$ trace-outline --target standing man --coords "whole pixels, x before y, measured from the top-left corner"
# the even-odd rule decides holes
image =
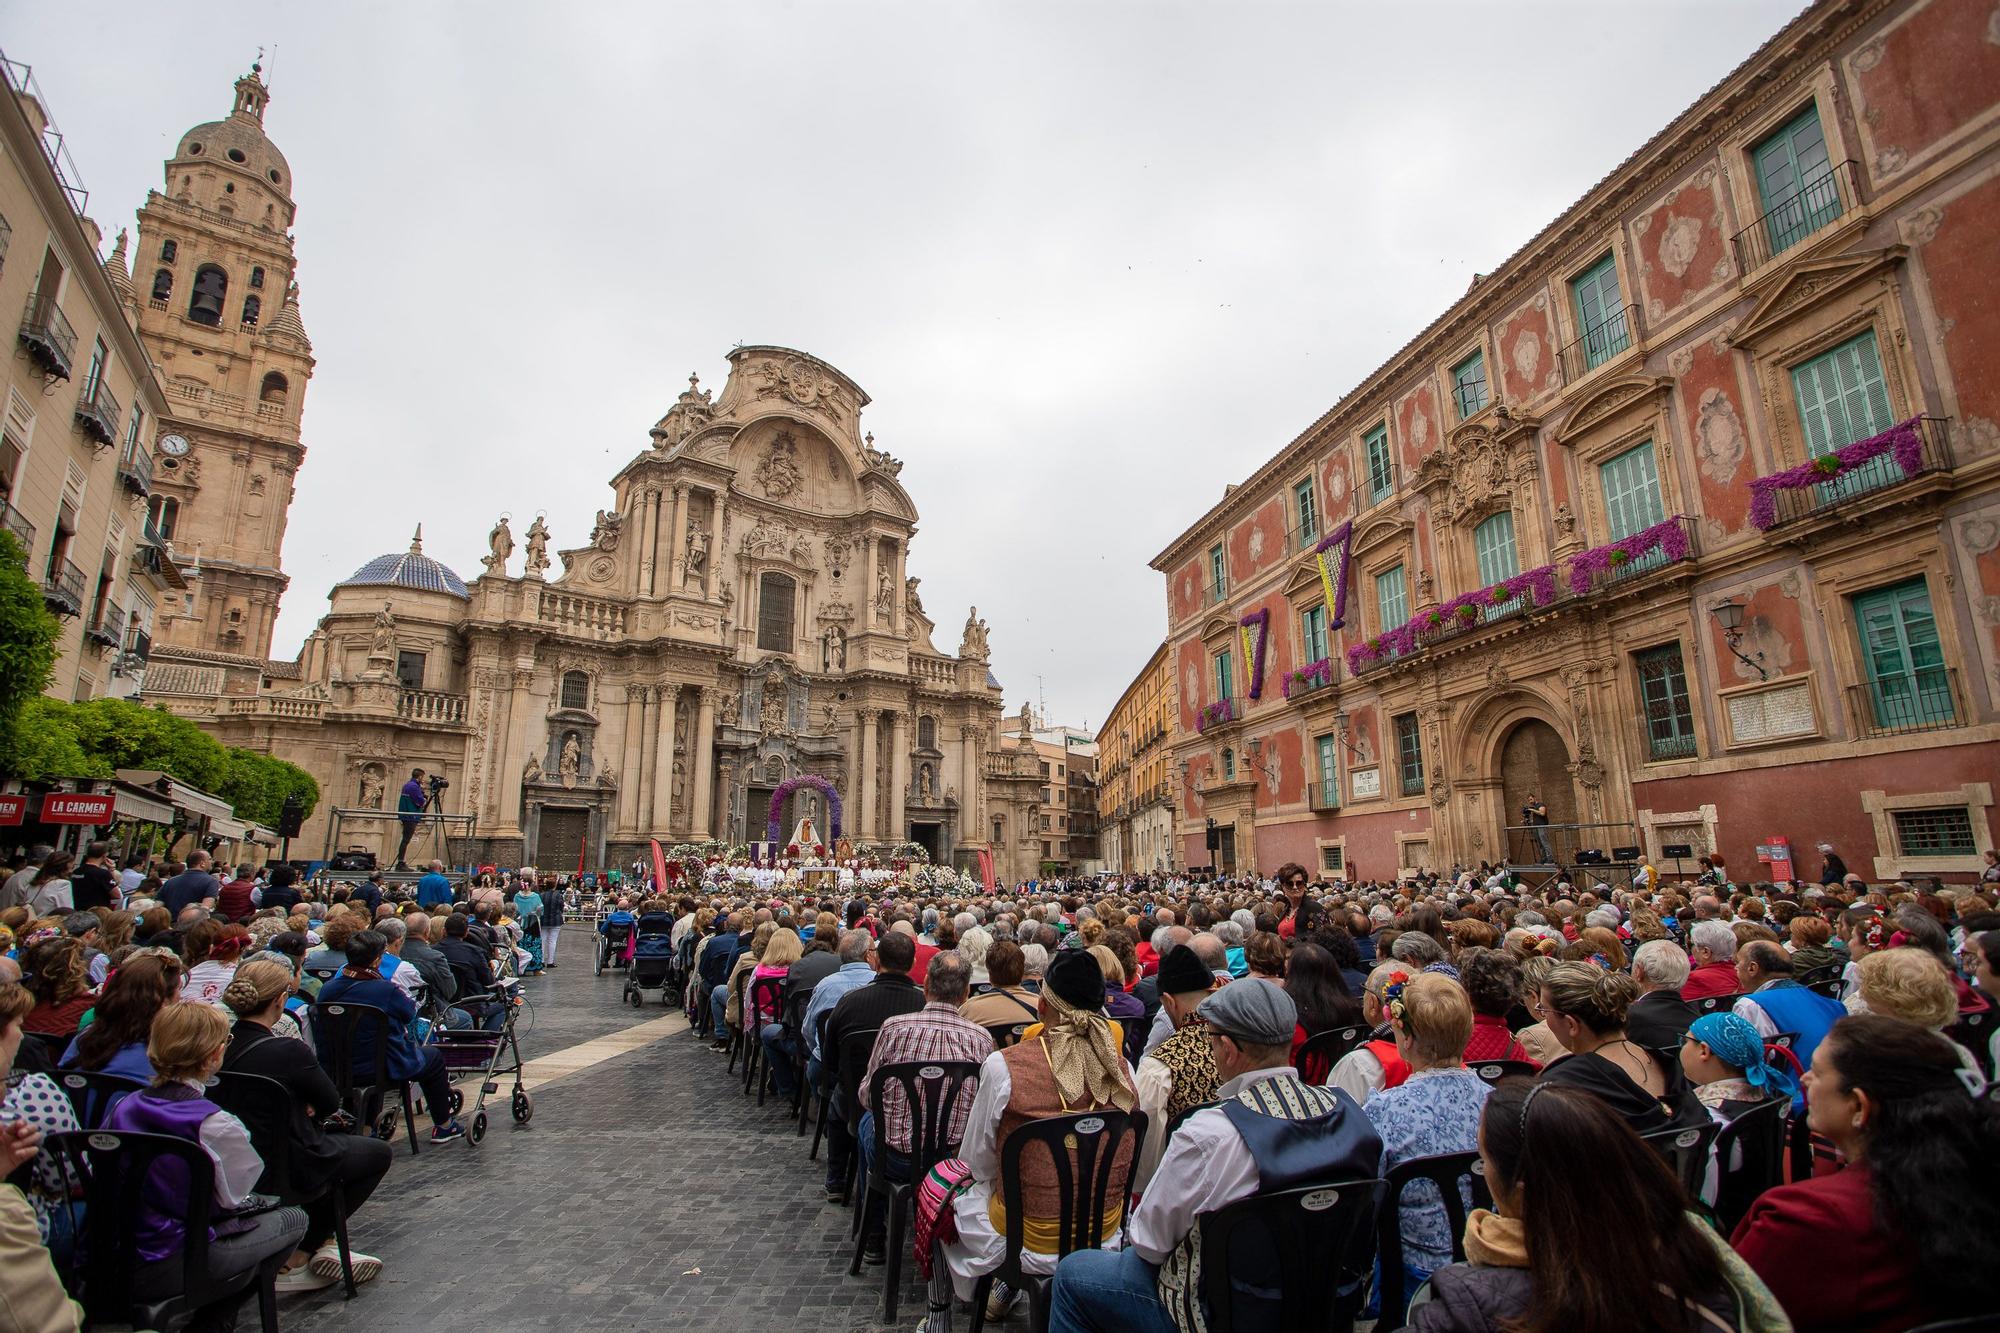
[[[120,905],[129,900],[147,877],[147,872],[151,859],[151,854],[146,852],[136,852],[128,857],[118,879],[118,885],[120,893]]]
[[[1537,844],[1542,864],[1554,864],[1554,857],[1545,828],[1549,821],[1547,808],[1536,793],[1528,793],[1523,810],[1524,823],[1530,826],[1531,835]]]
[[[166,881],[161,887],[159,900],[177,923],[182,912],[193,904],[212,910],[220,890],[220,881],[207,870],[212,861],[208,852],[196,849],[188,855],[185,872]]]
[[[395,861],[395,869],[407,870],[406,856],[409,845],[421,824],[421,816],[428,799],[424,783],[425,771],[421,767],[412,769],[411,778],[402,786],[398,801],[399,818],[402,824],[401,839]]]
[[[110,843],[98,839],[87,845],[83,862],[72,875],[72,895],[74,909],[84,912],[96,907],[117,908],[123,903],[116,890],[116,882],[110,860]]]
[[[432,860],[427,867],[427,871],[419,880],[416,887],[416,897],[418,905],[427,912],[440,907],[449,907],[454,897],[452,886],[445,874],[444,862]]]

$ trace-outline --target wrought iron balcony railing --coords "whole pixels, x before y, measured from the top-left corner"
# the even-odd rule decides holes
[[[1917,470],[1906,473],[1892,450],[1881,454],[1864,464],[1833,479],[1804,487],[1777,491],[1773,498],[1776,517],[1771,529],[1819,515],[1865,496],[1892,489],[1924,475],[1949,472],[1955,467],[1949,439],[1949,418],[1924,416],[1917,419],[1922,441]]]
[[[36,530],[33,524],[17,509],[10,503],[0,499],[0,526],[13,535],[23,548],[24,555],[34,547]]]
[[[151,497],[154,472],[153,461],[145,449],[134,446],[120,461],[118,471],[119,480],[127,489],[142,497]]]
[[[1638,307],[1633,303],[1613,311],[1602,322],[1562,349],[1560,356],[1565,383],[1572,383],[1631,347],[1636,339]]]
[[[1752,224],[1736,234],[1732,241],[1740,273],[1748,274],[1856,208],[1859,203],[1858,164],[1851,159],[1831,166],[1803,183],[1797,192],[1775,204]]]
[[[110,390],[105,376],[100,373],[94,383],[87,383],[75,406],[74,417],[79,427],[100,447],[116,444],[123,407]]]
[[[76,334],[52,296],[30,295],[18,337],[43,373],[66,381],[72,374]]]
[[[68,559],[52,560],[44,584],[45,602],[49,609],[62,616],[76,616],[81,614],[85,595],[85,577],[82,570]]]
[[[86,639],[107,648],[117,649],[124,641],[127,616],[123,608],[108,604],[98,610],[85,632]]]
[[[1859,735],[1870,738],[1956,729],[1967,724],[1967,713],[1961,701],[1956,669],[1941,667],[1916,668],[1909,672],[1876,677],[1870,681],[1845,687]]]

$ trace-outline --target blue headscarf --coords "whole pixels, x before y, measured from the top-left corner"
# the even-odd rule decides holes
[[[1719,1012],[1701,1016],[1688,1028],[1690,1038],[1707,1045],[1716,1057],[1729,1066],[1741,1069],[1746,1082],[1771,1096],[1795,1097],[1798,1082],[1789,1071],[1767,1062],[1764,1040],[1750,1023],[1733,1013]]]

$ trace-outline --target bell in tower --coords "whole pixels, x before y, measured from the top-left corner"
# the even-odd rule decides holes
[[[188,314],[192,321],[211,326],[220,326],[227,288],[227,277],[221,268],[209,264],[198,271],[193,284],[193,294]]]

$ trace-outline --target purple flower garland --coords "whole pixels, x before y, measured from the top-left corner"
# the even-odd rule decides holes
[[[1243,630],[1255,628],[1258,632],[1253,649],[1246,634],[1245,648],[1251,659],[1249,665],[1251,674],[1247,698],[1254,700],[1261,699],[1264,679],[1264,669],[1269,637],[1270,609],[1266,607],[1241,619],[1238,623]]]
[[[1804,464],[1782,472],[1752,479],[1749,484],[1752,492],[1750,521],[1757,530],[1767,530],[1777,522],[1776,499],[1778,491],[1801,489],[1835,480],[1886,453],[1893,453],[1896,463],[1907,477],[1922,470],[1922,436],[1919,426],[1920,418],[1911,418],[1877,435],[1819,456]]]
[[[1569,581],[1572,592],[1580,595],[1587,594],[1597,576],[1658,549],[1664,553],[1668,562],[1678,562],[1688,554],[1688,533],[1678,517],[1655,525],[1618,541],[1582,552],[1572,558],[1569,568]]]
[[[1197,729],[1198,734],[1205,731],[1210,727],[1234,720],[1233,700],[1223,699],[1204,707],[1198,716]]]
[[[1348,573],[1354,524],[1351,518],[1328,533],[1315,547],[1315,555],[1331,618],[1327,627],[1330,631],[1344,627],[1348,582]],[[1324,554],[1338,546],[1339,554],[1335,571],[1328,571]]]
[[[1286,673],[1282,683],[1282,691],[1285,698],[1290,700],[1295,690],[1303,690],[1309,687],[1330,685],[1332,680],[1332,663],[1330,658],[1320,658],[1304,667]]]
[[[784,780],[774,789],[770,798],[770,810],[767,828],[768,842],[781,842],[784,832],[781,827],[785,803],[798,791],[805,788],[811,788],[821,793],[828,803],[829,835],[825,841],[829,846],[842,836],[842,801],[840,795],[830,782],[816,775],[801,775]]]

